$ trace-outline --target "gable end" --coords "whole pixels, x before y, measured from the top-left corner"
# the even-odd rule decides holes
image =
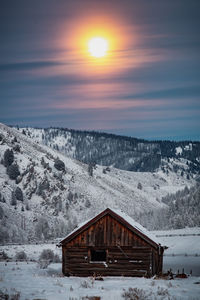
[[[64,239],[60,242],[60,245],[64,245],[70,242],[71,241],[80,234],[102,218],[107,215],[108,215],[119,222],[120,224],[128,229],[133,233],[149,244],[156,249],[160,246],[159,245],[151,239],[149,237],[133,226],[122,217],[115,212],[108,208],[102,212],[98,215],[89,221],[81,227],[74,231],[70,234]]]

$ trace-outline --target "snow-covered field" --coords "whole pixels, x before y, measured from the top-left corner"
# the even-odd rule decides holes
[[[163,231],[154,231],[153,233],[160,241],[162,245],[169,247],[165,252],[164,259],[164,271],[171,269],[175,274],[179,270],[181,273],[183,269],[188,275],[192,271],[192,276],[200,276],[200,227],[195,228],[188,228],[173,230]]]
[[[139,295],[143,295],[143,297],[137,298],[126,298],[129,299],[186,299],[195,300],[200,299],[200,277],[191,277],[187,279],[161,280],[140,278],[110,277],[106,278],[102,281],[95,281],[93,278],[63,277],[61,271],[61,264],[51,264],[45,271],[38,268],[36,263],[28,263],[22,262],[18,263],[12,262],[6,263],[1,261],[0,266],[1,273],[0,278],[0,290],[11,295],[12,294],[20,293],[20,300],[30,299],[64,300],[89,299],[84,297],[98,296],[101,297],[100,299],[110,300],[127,299],[122,297],[124,290],[128,290],[130,288],[136,288],[141,290],[134,290]]]
[[[174,255],[176,256],[164,256],[164,263],[163,268],[164,272],[171,269],[173,273],[177,273],[179,269],[180,274],[181,273],[182,273],[183,268],[186,274],[190,274],[191,270],[192,272],[192,276],[200,276],[200,256],[178,256]]]
[[[200,227],[195,227],[193,228],[188,228],[172,230],[152,231],[153,234],[159,239],[161,244],[166,246],[169,248],[165,251],[165,255],[180,255],[184,256],[189,255],[196,256],[200,256]]]
[[[155,231],[154,234],[161,239],[162,244],[170,248],[165,252],[164,261],[164,271],[171,269],[175,274],[179,268],[181,274],[183,267],[185,272],[189,274],[192,268],[192,275],[187,279],[179,279],[169,280],[137,278],[113,277],[104,278],[104,281],[95,281],[91,278],[63,277],[61,270],[61,263],[51,264],[47,269],[43,270],[39,268],[37,263],[29,260],[37,260],[40,254],[43,249],[50,249],[61,258],[61,249],[56,247],[56,243],[31,245],[10,245],[0,246],[0,252],[4,251],[13,260],[8,262],[4,261],[0,262],[0,291],[11,295],[20,292],[20,300],[30,299],[65,300],[69,299],[72,300],[89,299],[83,297],[90,296],[98,296],[102,299],[126,299],[121,295],[130,288],[136,288],[141,290],[133,290],[133,292],[140,294],[140,298],[126,298],[131,299],[174,299],[179,300],[183,299],[194,300],[200,299],[200,228],[189,228],[185,229],[166,231]],[[15,254],[23,250],[27,255],[29,262],[15,262]]]

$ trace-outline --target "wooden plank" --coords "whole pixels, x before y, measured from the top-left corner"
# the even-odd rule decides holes
[[[132,248],[128,248],[127,246],[127,248],[119,246],[115,248],[109,248],[108,246],[108,250],[112,252],[115,252],[123,250],[123,251],[135,253],[151,253],[151,249],[135,248],[136,249]]]
[[[78,269],[70,270],[72,269],[67,269],[66,268],[65,273],[77,274],[77,276],[84,274],[91,274],[98,273],[102,275],[103,276],[137,276],[142,275],[140,276],[147,274],[147,271],[145,270],[132,270],[128,271],[122,270],[100,270],[102,269],[94,271],[93,269],[84,270]]]
[[[105,246],[106,244],[106,228],[107,220],[107,216],[105,216],[104,224],[103,231],[103,242]]]
[[[66,261],[66,263],[75,264],[83,263],[88,262],[88,260],[84,258],[78,259],[80,258],[68,258]]]
[[[136,265],[150,265],[150,264],[149,260],[138,260],[140,261],[134,260],[129,260],[131,261],[123,260],[112,260],[114,261],[109,260],[108,263],[108,264],[123,265],[125,266],[130,264],[134,266],[134,265],[138,264]]]
[[[100,268],[101,269],[115,269],[127,270],[149,270],[149,265],[148,263],[144,264],[134,264],[130,263],[124,264],[111,264],[109,263],[105,265],[104,264],[92,263],[83,262],[79,263],[69,263],[71,262],[65,264],[65,266],[72,269],[78,268],[83,269],[81,268],[90,269],[95,269],[95,270]]]
[[[108,247],[103,245],[101,246],[96,247],[94,246],[90,246],[86,247],[84,246],[72,247],[62,248],[68,251],[75,251],[80,252],[84,250],[84,249],[87,250],[89,248],[108,249],[110,251],[119,251],[119,247],[117,245]],[[143,247],[136,247],[124,246],[120,246],[120,248],[124,250],[128,250],[136,252],[151,252],[151,248]]]
[[[111,269],[93,268],[88,268],[87,270],[83,268],[77,267],[75,268],[68,268],[64,269],[68,272],[70,271],[71,272],[81,273],[81,272],[85,273],[89,272],[105,274],[110,274],[108,273],[117,274],[115,275],[120,274],[137,273],[146,273],[149,271],[146,269],[126,269],[128,270],[120,269]]]
[[[124,250],[128,250],[138,252],[149,252],[149,253],[151,252],[151,248],[141,247],[132,247],[126,246],[128,247],[124,246],[120,246],[120,248]],[[115,250],[119,251],[119,246],[114,246],[116,247],[108,247],[108,249],[113,251]]]
[[[114,219],[110,218],[110,240],[107,242],[109,242],[109,246],[112,246],[113,245],[112,240],[113,224],[113,220]]]
[[[138,260],[149,261],[149,259],[150,261],[149,256],[125,256],[123,254],[121,255],[109,255],[109,259],[114,260],[120,260],[127,261],[132,260],[136,260],[140,261]]]
[[[109,272],[105,270],[106,271],[101,271],[94,272],[94,270],[88,270],[87,272],[79,270],[74,271],[68,270],[66,270],[66,274],[68,275],[68,273],[72,276],[80,276],[84,277],[93,276],[94,274],[98,275],[98,274],[102,276],[113,276],[136,277],[142,277],[146,275],[148,273],[145,271],[132,271],[126,272],[118,271],[109,271]]]
[[[116,256],[117,258],[117,256],[121,257],[121,256],[125,257],[129,256],[127,257],[149,257],[150,255],[150,253],[148,252],[139,253],[137,252],[138,253],[131,251],[133,252],[126,250],[121,249],[123,250],[121,251],[112,251],[112,252],[108,250],[109,255],[112,256]]]
[[[83,250],[88,248],[89,247],[81,246],[83,247],[79,246],[77,247],[71,246],[73,247],[66,247],[65,249],[68,251],[79,251],[77,252],[82,251],[83,251]]]
[[[67,256],[82,257],[88,254],[88,253],[87,249],[86,251],[82,252],[84,251],[80,252],[66,252],[65,256],[66,255]]]

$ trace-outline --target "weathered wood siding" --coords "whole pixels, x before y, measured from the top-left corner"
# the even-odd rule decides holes
[[[80,234],[67,244],[67,247],[82,246],[92,246],[96,247],[101,246],[114,246],[118,245],[123,246],[146,246],[150,247],[148,243],[144,241],[130,230],[121,224],[116,220],[110,216],[106,215],[95,223],[82,233]]]
[[[66,248],[64,251],[64,275],[85,276],[91,276],[95,274],[105,276],[138,276],[151,275],[151,265],[152,253],[151,248],[139,248],[125,247],[121,248],[121,250],[117,247],[112,247],[107,250],[107,262],[90,262],[90,255],[87,247],[77,247],[73,248]]]
[[[159,272],[160,258],[157,250],[150,245],[140,237],[115,219],[109,215],[106,215],[70,241],[63,245],[62,252],[63,250],[63,272],[65,275],[84,276],[100,275],[105,276],[137,276],[152,275]],[[105,249],[107,254],[106,262],[91,262],[90,251],[92,249]]]

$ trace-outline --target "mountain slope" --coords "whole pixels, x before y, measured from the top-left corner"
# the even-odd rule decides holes
[[[95,163],[106,166],[111,166],[125,170],[145,172],[152,172],[162,166],[166,169],[166,160],[172,159],[187,162],[187,175],[190,176],[193,174],[200,174],[200,142],[195,142],[185,141],[181,142],[163,141],[151,141],[116,135],[103,133],[82,131],[59,128],[48,128],[44,129],[28,128],[19,128],[20,131],[29,136],[35,140],[63,153],[66,155],[86,163]],[[182,173],[185,171],[180,164],[176,164],[174,171]]]
[[[106,207],[120,208],[131,216],[136,218],[140,213],[158,209],[167,205],[161,202],[162,197],[194,184],[194,180],[185,176],[181,176],[170,169],[167,173],[160,169],[155,173],[145,172],[132,172],[119,170],[112,167],[108,169],[98,165],[93,169],[93,176],[89,176],[88,165],[72,159],[46,146],[33,141],[32,139],[13,128],[0,124],[0,242],[13,241],[22,241],[48,239],[66,235],[78,223],[93,216]],[[188,166],[183,163],[185,169]],[[20,173],[16,173],[16,167]]]

